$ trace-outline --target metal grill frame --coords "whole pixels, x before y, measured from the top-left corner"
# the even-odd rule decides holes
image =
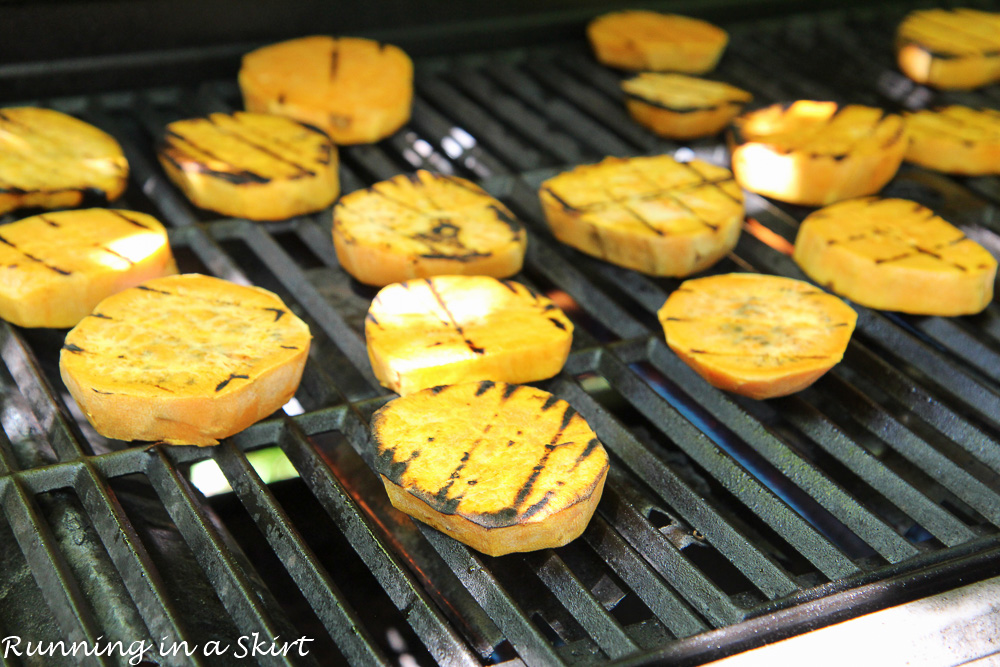
[[[212,449],[112,444],[93,434],[75,412],[52,369],[53,338],[0,324],[3,432],[0,436],[0,482],[6,556],[33,578],[0,601],[0,631],[17,634],[10,624],[34,605],[49,611],[37,634],[74,641],[153,639],[197,643],[206,637],[203,620],[188,617],[152,543],[111,486],[134,475],[144,479],[216,596],[231,639],[238,635],[295,636],[296,628],[236,538],[183,474],[186,464],[212,457],[341,656],[351,664],[379,664],[395,659],[364,622],[339,580],[308,543],[309,526],[296,523],[249,463],[246,451],[278,446],[432,661],[467,665],[516,657],[528,664],[637,664],[652,660],[695,664],[1000,573],[1000,373],[1000,311],[995,304],[976,319],[904,318],[859,308],[858,328],[845,362],[809,391],[762,406],[710,389],[668,350],[655,323],[655,311],[679,281],[654,279],[601,263],[557,244],[546,231],[535,193],[539,182],[565,168],[605,156],[675,152],[680,146],[655,138],[631,122],[616,101],[618,75],[594,64],[581,44],[419,60],[414,116],[407,129],[378,145],[342,149],[345,192],[416,167],[454,169],[502,199],[530,228],[524,280],[537,288],[562,290],[572,299],[578,334],[565,371],[542,386],[570,402],[593,426],[613,458],[609,487],[579,547],[648,612],[642,622],[624,625],[606,605],[570,548],[490,559],[392,511],[371,471],[367,418],[391,396],[372,377],[357,314],[369,294],[342,276],[331,247],[329,211],[272,225],[222,219],[194,210],[165,179],[152,157],[150,140],[177,111],[193,115],[233,109],[234,84],[221,82],[43,100],[44,105],[74,113],[113,133],[123,145],[133,171],[125,205],[155,210],[188,265],[227,279],[256,283],[277,291],[311,326],[316,341],[298,397],[305,413],[273,416]],[[854,11],[737,24],[718,75],[752,90],[759,102],[809,96],[907,108],[928,102],[932,93],[901,78],[875,42],[837,32],[846,26],[887,43],[900,10]],[[886,191],[915,194],[991,239],[1000,239],[1000,178],[952,179],[905,167]],[[747,232],[721,267],[803,277],[787,256]],[[789,242],[805,210],[748,196],[748,216]],[[807,51],[852,59],[857,77],[812,77]],[[733,576],[750,584],[749,595],[730,595],[713,569],[694,556],[705,545],[727,562]],[[538,585],[547,619],[509,579],[515,563]],[[693,154],[719,160],[725,152],[718,140],[693,142]],[[981,93],[940,94],[932,99],[996,101],[1000,95],[993,87]],[[900,534],[885,507],[918,525],[929,536]],[[166,664],[215,664],[195,656],[162,660]],[[285,248],[287,238],[311,251],[308,261]],[[265,657],[260,664],[300,664],[290,657]],[[460,126],[476,142],[464,147],[453,129]],[[104,590],[80,575],[86,561]],[[816,461],[837,462],[836,479]],[[652,522],[653,511],[671,519],[664,527]],[[857,498],[842,480],[873,495]]]

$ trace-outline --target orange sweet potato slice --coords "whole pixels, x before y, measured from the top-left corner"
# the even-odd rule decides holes
[[[684,16],[647,11],[630,10],[606,14],[595,19],[588,25],[587,34],[596,58],[603,64],[624,69],[680,72],[702,74],[714,68],[728,43],[728,35],[724,30],[705,21]]]
[[[856,322],[856,313],[841,300],[808,283],[782,277],[737,273],[685,281],[667,300],[658,313],[669,347],[713,386],[756,399],[765,399],[794,393],[810,385],[842,359]]]
[[[285,116],[322,129],[338,144],[371,143],[391,135],[410,118],[413,93],[413,65],[407,54],[397,47],[367,39],[345,37],[311,36],[262,47],[244,56],[238,79],[247,111]]]
[[[837,293],[865,306],[914,314],[953,316],[980,312],[992,301],[997,262],[988,251],[927,208],[909,200],[865,198],[844,202],[816,211],[803,221],[795,242],[794,259],[810,278]]]
[[[413,175],[401,175],[342,197],[333,210],[333,239],[337,257],[343,269],[363,283],[379,286],[435,275],[484,275],[500,278],[509,277],[521,270],[528,237],[521,225],[504,205],[469,180],[420,170]]]
[[[278,410],[293,396],[301,377],[310,345],[309,328],[274,294],[260,288],[240,285],[194,273],[151,280],[107,298],[68,334],[60,356],[60,370],[65,385],[96,431],[106,437],[124,440],[162,441],[168,444],[212,445]]]
[[[844,199],[874,194],[890,181],[900,166],[908,144],[908,139],[902,117],[875,108],[856,105],[839,106],[835,103],[801,100],[788,105],[773,105],[741,116],[733,122],[732,149],[733,174],[744,189],[790,203],[812,206],[822,206]]]
[[[992,109],[975,109],[963,106],[953,105],[939,109],[918,111],[905,116],[910,141],[905,157],[906,161],[931,169],[947,173],[965,175],[987,175],[1000,173],[1000,112]]]
[[[534,387],[485,381],[430,388],[392,401],[375,413],[371,428],[376,450],[376,465],[393,506],[477,550],[492,556],[561,546],[581,535],[600,500],[609,465],[607,453],[586,421],[566,402]]]
[[[573,324],[552,301],[516,282],[481,276],[438,276],[390,285],[379,292],[369,309],[365,326],[368,353],[376,376],[382,384],[403,395],[438,385],[485,380],[521,383],[546,379],[558,373],[566,361],[572,341]]]
[[[707,268],[721,259],[734,247],[738,239],[744,214],[742,192],[727,169],[697,160],[682,164],[667,156],[628,158],[608,158],[595,165],[584,165],[558,175],[542,183],[539,196],[549,226],[558,240],[581,251],[618,265],[652,275],[683,277]]]
[[[149,279],[177,273],[165,228],[152,216],[134,211],[103,209],[84,209],[47,213],[23,219],[0,228],[0,317],[20,326],[66,328],[76,325],[104,298]]]
[[[51,209],[75,207],[82,204],[87,196],[98,195],[104,202],[112,202],[125,191],[128,175],[128,164],[120,146],[113,137],[86,122],[54,110],[30,107],[0,108],[0,214],[20,208],[36,208]]]
[[[963,8],[915,10],[904,18],[898,29],[896,41],[897,58],[900,69],[914,81],[942,89],[971,89],[1000,80],[1000,13]]]
[[[674,73],[666,74],[644,72],[622,82],[622,88],[626,96],[625,103],[629,112],[636,121],[660,136],[678,139],[688,139],[714,135],[722,131],[731,120],[738,115],[752,98],[750,93],[729,84]]]
[[[207,117],[176,121],[168,125],[158,151],[159,160],[168,176],[195,205],[226,215],[254,220],[280,220],[317,211],[331,205],[339,193],[339,181],[337,151],[328,136],[316,129],[286,118],[270,115],[238,112],[233,114],[212,114]]]

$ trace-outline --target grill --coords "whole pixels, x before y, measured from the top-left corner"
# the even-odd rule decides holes
[[[126,446],[94,434],[64,391],[56,363],[64,332],[0,327],[0,634],[33,642],[152,643],[145,664],[238,664],[237,647],[310,638],[307,651],[251,656],[261,664],[486,664],[520,660],[529,665],[668,662],[696,664],[1000,574],[1000,308],[960,319],[904,316],[859,308],[858,327],[844,361],[809,390],[761,403],[718,392],[705,384],[667,349],[654,313],[680,281],[647,277],[591,259],[555,242],[546,230],[535,192],[541,181],[569,167],[603,158],[668,152],[726,164],[726,147],[716,138],[681,146],[655,137],[631,122],[620,103],[619,75],[594,63],[572,19],[574,39],[495,51],[418,57],[413,121],[378,145],[341,149],[344,192],[419,167],[473,178],[510,207],[529,226],[529,251],[520,281],[555,298],[577,326],[566,370],[540,386],[569,401],[594,427],[613,460],[600,508],[582,538],[563,548],[497,558],[482,556],[393,510],[371,466],[367,419],[391,397],[372,377],[364,345],[363,319],[373,293],[338,269],[330,237],[330,212],[267,224],[219,218],[192,208],[164,178],[151,149],[166,122],[241,106],[232,72],[213,78],[245,48],[214,47],[152,57],[134,66],[162,72],[185,62],[205,79],[142,87],[111,90],[119,58],[97,58],[38,67],[8,64],[0,74],[22,101],[70,112],[112,133],[124,147],[134,174],[121,206],[154,214],[168,226],[180,269],[258,285],[277,292],[313,329],[313,349],[295,402],[215,448]],[[715,75],[751,91],[759,104],[805,97],[864,103],[896,110],[945,103],[996,106],[1000,86],[969,93],[936,93],[907,81],[895,68],[889,45],[904,8],[841,10],[725,24],[733,40]],[[993,177],[956,179],[905,166],[883,194],[911,198],[938,211],[994,252],[1000,251],[1000,180]],[[805,210],[748,195],[746,228],[735,251],[711,272],[746,270],[804,278],[787,254]],[[252,452],[264,449],[292,464],[299,477],[267,485],[252,463]],[[214,460],[233,492],[206,498],[190,478],[191,465]],[[79,71],[108,87],[43,99],[43,91],[64,90]],[[6,656],[0,665],[54,664],[54,658]],[[212,640],[232,648],[224,658],[203,656]],[[97,664],[119,664],[121,656],[92,656]]]

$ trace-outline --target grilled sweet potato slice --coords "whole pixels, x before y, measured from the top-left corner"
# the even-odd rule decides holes
[[[927,168],[947,173],[965,175],[984,175],[1000,173],[1000,112],[992,109],[974,109],[963,106],[954,105],[934,110],[921,110],[905,116],[910,141],[904,160]]]
[[[900,69],[914,81],[942,89],[971,89],[1000,80],[1000,13],[961,8],[916,10],[907,15],[898,28],[896,43],[897,58]]]
[[[262,47],[244,56],[238,79],[247,111],[286,116],[322,129],[338,144],[370,143],[391,135],[410,119],[413,91],[413,65],[407,54],[397,47],[366,39],[345,37],[311,36]]]
[[[226,215],[254,220],[279,220],[320,210],[332,204],[339,193],[337,149],[323,132],[287,118],[261,114],[237,112],[231,115],[218,113],[206,117],[172,122],[167,127],[158,152],[160,162],[169,177],[195,205]]]
[[[310,345],[309,329],[275,294],[256,287],[243,286],[194,273],[151,280],[107,298],[68,334],[60,356],[60,370],[65,385],[99,434],[121,440],[159,441],[180,445],[213,445],[276,411],[293,396],[301,377]]]
[[[733,248],[738,240],[744,213],[742,193],[727,169],[697,160],[682,164],[667,156],[628,158],[608,158],[595,165],[584,165],[542,182],[539,195],[548,224],[559,241],[606,261],[652,275],[682,277],[708,268]]]
[[[117,141],[105,132],[83,121],[54,110],[30,107],[0,108],[0,214],[20,208],[34,208],[53,209],[79,206],[89,198],[97,199],[94,203],[114,201],[125,191],[128,175],[128,163]]]
[[[669,347],[713,386],[756,399],[766,399],[794,393],[810,385],[842,359],[856,322],[856,313],[841,300],[808,283],[780,277],[738,273],[685,281],[667,300],[658,313]]]
[[[622,88],[626,96],[626,107],[634,119],[660,136],[677,139],[688,139],[714,135],[722,131],[729,122],[742,111],[744,107],[753,97],[750,93],[725,83],[678,74],[641,73],[635,77],[622,82]]]
[[[401,175],[347,195],[338,202],[333,211],[333,239],[338,260],[344,269],[362,283],[381,286],[410,279],[438,275],[483,275],[501,278],[520,272],[528,239],[521,225],[504,205],[468,180],[420,170],[413,175]]]
[[[810,278],[843,296],[868,307],[916,314],[949,316],[978,313],[992,301],[997,262],[988,251],[924,206],[908,200],[864,198],[844,202],[816,211],[803,221],[795,242],[794,259]]]
[[[673,71],[695,74],[702,74],[714,68],[728,43],[728,35],[724,30],[705,21],[684,16],[647,11],[630,10],[606,14],[595,19],[588,25],[587,34],[597,60],[605,65],[633,70]]]
[[[734,175],[741,186],[748,190],[786,202],[810,206],[822,206],[844,199],[874,194],[892,179],[901,163],[908,144],[903,118],[880,109],[856,105],[839,106],[835,103],[801,100],[788,105],[773,105],[744,115],[734,120],[732,162]]]
[[[551,377],[559,372],[567,359],[572,341],[573,325],[561,310],[549,299],[516,282],[481,276],[438,276],[394,284],[382,289],[372,302],[365,324],[368,353],[376,376],[383,385],[403,395],[434,386],[484,380],[518,383],[535,381]]]
[[[601,496],[609,465],[607,454],[588,424],[569,404],[544,391],[528,386],[485,381],[430,388],[392,401],[374,414],[371,428],[376,449],[376,470],[380,473],[393,506],[485,554],[496,556],[564,545],[582,534]]]
[[[164,227],[153,217],[139,212],[103,209],[86,209],[41,214],[0,227],[0,317],[20,326],[66,328],[76,325],[105,297],[150,279],[176,273],[176,267]]]

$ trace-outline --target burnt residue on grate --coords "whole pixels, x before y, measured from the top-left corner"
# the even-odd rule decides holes
[[[682,145],[653,136],[627,117],[618,86],[623,74],[597,65],[581,41],[513,51],[418,60],[413,120],[397,134],[374,146],[341,147],[341,180],[345,193],[420,167],[472,178],[511,208],[529,227],[529,251],[519,280],[558,301],[577,329],[564,373],[539,385],[574,404],[610,451],[612,467],[604,497],[584,536],[565,548],[493,558],[485,557],[393,510],[371,465],[367,421],[391,396],[370,373],[362,320],[375,290],[355,282],[339,268],[330,239],[330,211],[272,224],[220,219],[191,205],[164,177],[151,148],[168,121],[240,108],[234,80],[47,100],[46,104],[78,115],[118,137],[133,168],[123,206],[155,215],[168,225],[181,270],[201,272],[274,290],[309,324],[315,341],[295,403],[212,449],[129,446],[94,434],[62,386],[56,361],[64,331],[28,331],[0,323],[0,634],[30,641],[141,641],[201,647],[213,641],[232,646],[228,657],[147,655],[156,664],[246,664],[235,657],[241,639],[253,637],[269,646],[305,637],[310,651],[252,655],[259,664],[484,664],[519,659],[530,665],[638,662],[660,658],[691,665],[1000,571],[1000,314],[993,304],[980,316],[950,319],[902,316],[859,308],[859,326],[843,362],[811,388],[794,396],[759,403],[713,390],[672,354],[663,340],[655,312],[679,283],[610,266],[553,241],[535,195],[540,182],[561,170],[612,155],[671,153],[726,163],[722,137]],[[970,93],[936,93],[906,80],[896,70],[889,46],[901,9],[789,16],[730,26],[732,43],[713,76],[750,90],[760,105],[805,96],[874,104],[896,111],[943,103],[996,104],[997,86]],[[885,191],[933,207],[991,248],[1000,248],[1000,180],[994,177],[957,179],[906,166]],[[751,223],[734,252],[710,272],[747,271],[803,277],[786,253],[807,210],[747,196]],[[253,463],[254,451],[267,449],[299,477],[268,485]],[[231,490],[208,499],[191,481],[192,464],[208,461]]]

